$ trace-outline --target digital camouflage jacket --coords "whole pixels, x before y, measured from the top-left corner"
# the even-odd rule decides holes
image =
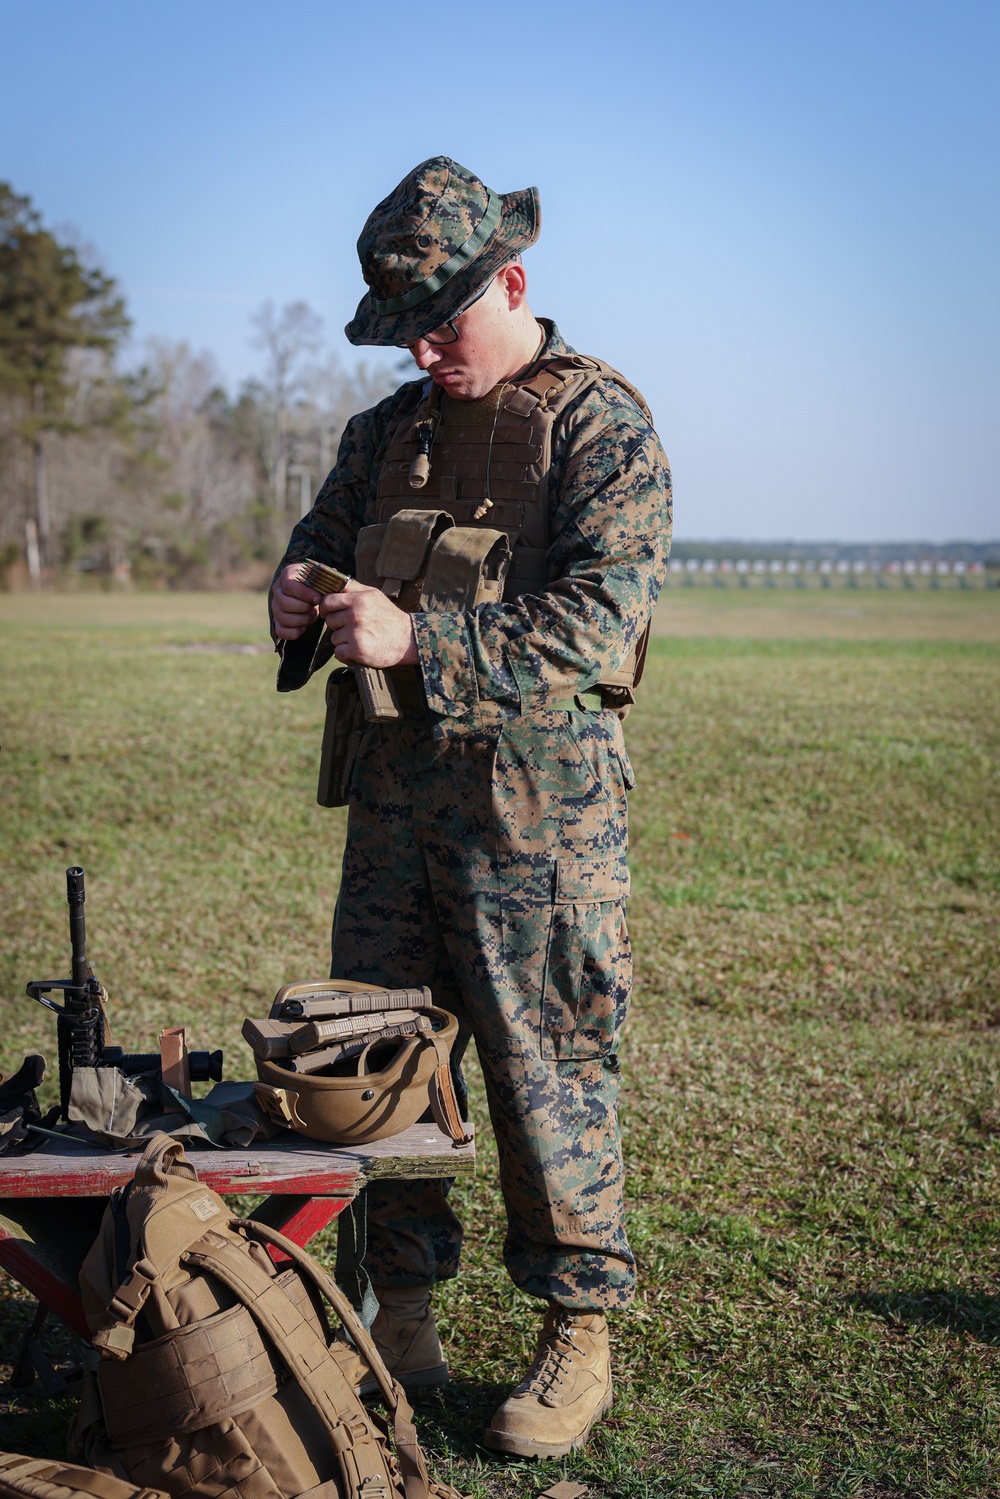
[[[543,710],[593,686],[626,659],[640,637],[658,597],[665,573],[671,532],[671,487],[668,463],[655,432],[632,398],[612,380],[599,379],[565,410],[554,432],[549,484],[550,540],[544,589],[466,613],[419,613],[413,616],[417,649],[428,709],[446,719],[467,715],[480,701],[494,704],[506,715]],[[312,510],[296,525],[279,568],[308,557],[354,573],[357,532],[376,521],[375,501],[380,471],[394,430],[413,418],[427,383],[423,379],[410,382],[346,425],[335,467],[323,485]],[[284,691],[302,685],[309,676],[319,625],[285,647],[279,685]],[[555,354],[574,353],[553,324],[545,322],[546,344],[532,368]]]

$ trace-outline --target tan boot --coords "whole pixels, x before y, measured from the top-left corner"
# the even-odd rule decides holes
[[[547,1310],[534,1360],[526,1375],[495,1415],[483,1438],[487,1448],[524,1457],[558,1457],[584,1445],[593,1425],[610,1409],[613,1399],[607,1322],[603,1314],[575,1312],[552,1302]]]
[[[430,1287],[374,1286],[374,1291],[380,1305],[370,1333],[391,1375],[401,1383],[406,1391],[442,1386],[448,1382],[448,1368],[442,1351],[430,1302]],[[343,1339],[337,1339],[335,1354],[345,1373],[363,1397],[373,1394],[379,1389],[366,1361]]]
[[[448,1369],[441,1346],[431,1305],[429,1287],[375,1286],[374,1290],[381,1306],[371,1329],[373,1339],[390,1372],[407,1390],[442,1386],[448,1382]]]

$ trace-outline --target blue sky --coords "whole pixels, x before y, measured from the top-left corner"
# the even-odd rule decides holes
[[[997,431],[1000,421],[998,159],[1000,4],[875,0],[538,1],[534,5],[441,7],[302,0],[0,0],[6,59],[0,105],[0,175],[32,197],[50,225],[73,224],[124,287],[137,339],[163,334],[213,351],[231,387],[255,367],[248,316],[264,300],[306,299],[325,319],[329,340],[349,363],[355,356],[340,334],[363,289],[353,246],[368,210],[421,158],[444,151],[502,190],[538,184],[543,206],[543,237],[526,259],[534,310],[556,318],[570,342],[619,366],[647,395],[675,471],[679,537],[983,540],[1000,536]]]

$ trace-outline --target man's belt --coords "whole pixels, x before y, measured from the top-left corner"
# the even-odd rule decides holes
[[[603,710],[604,705],[602,696],[599,690],[591,689],[548,705],[551,711],[590,711],[599,712]]]
[[[399,705],[404,718],[422,718],[428,716],[428,709],[421,676],[418,668],[411,666],[390,669],[387,674],[391,677]],[[598,689],[591,689],[551,703],[545,711],[572,712],[586,711],[601,712],[604,706],[602,695]]]

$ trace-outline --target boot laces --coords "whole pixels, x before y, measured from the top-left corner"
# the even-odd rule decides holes
[[[572,1316],[564,1313],[558,1319],[539,1350],[534,1363],[519,1391],[526,1395],[544,1396],[562,1383],[576,1349],[573,1339]]]

